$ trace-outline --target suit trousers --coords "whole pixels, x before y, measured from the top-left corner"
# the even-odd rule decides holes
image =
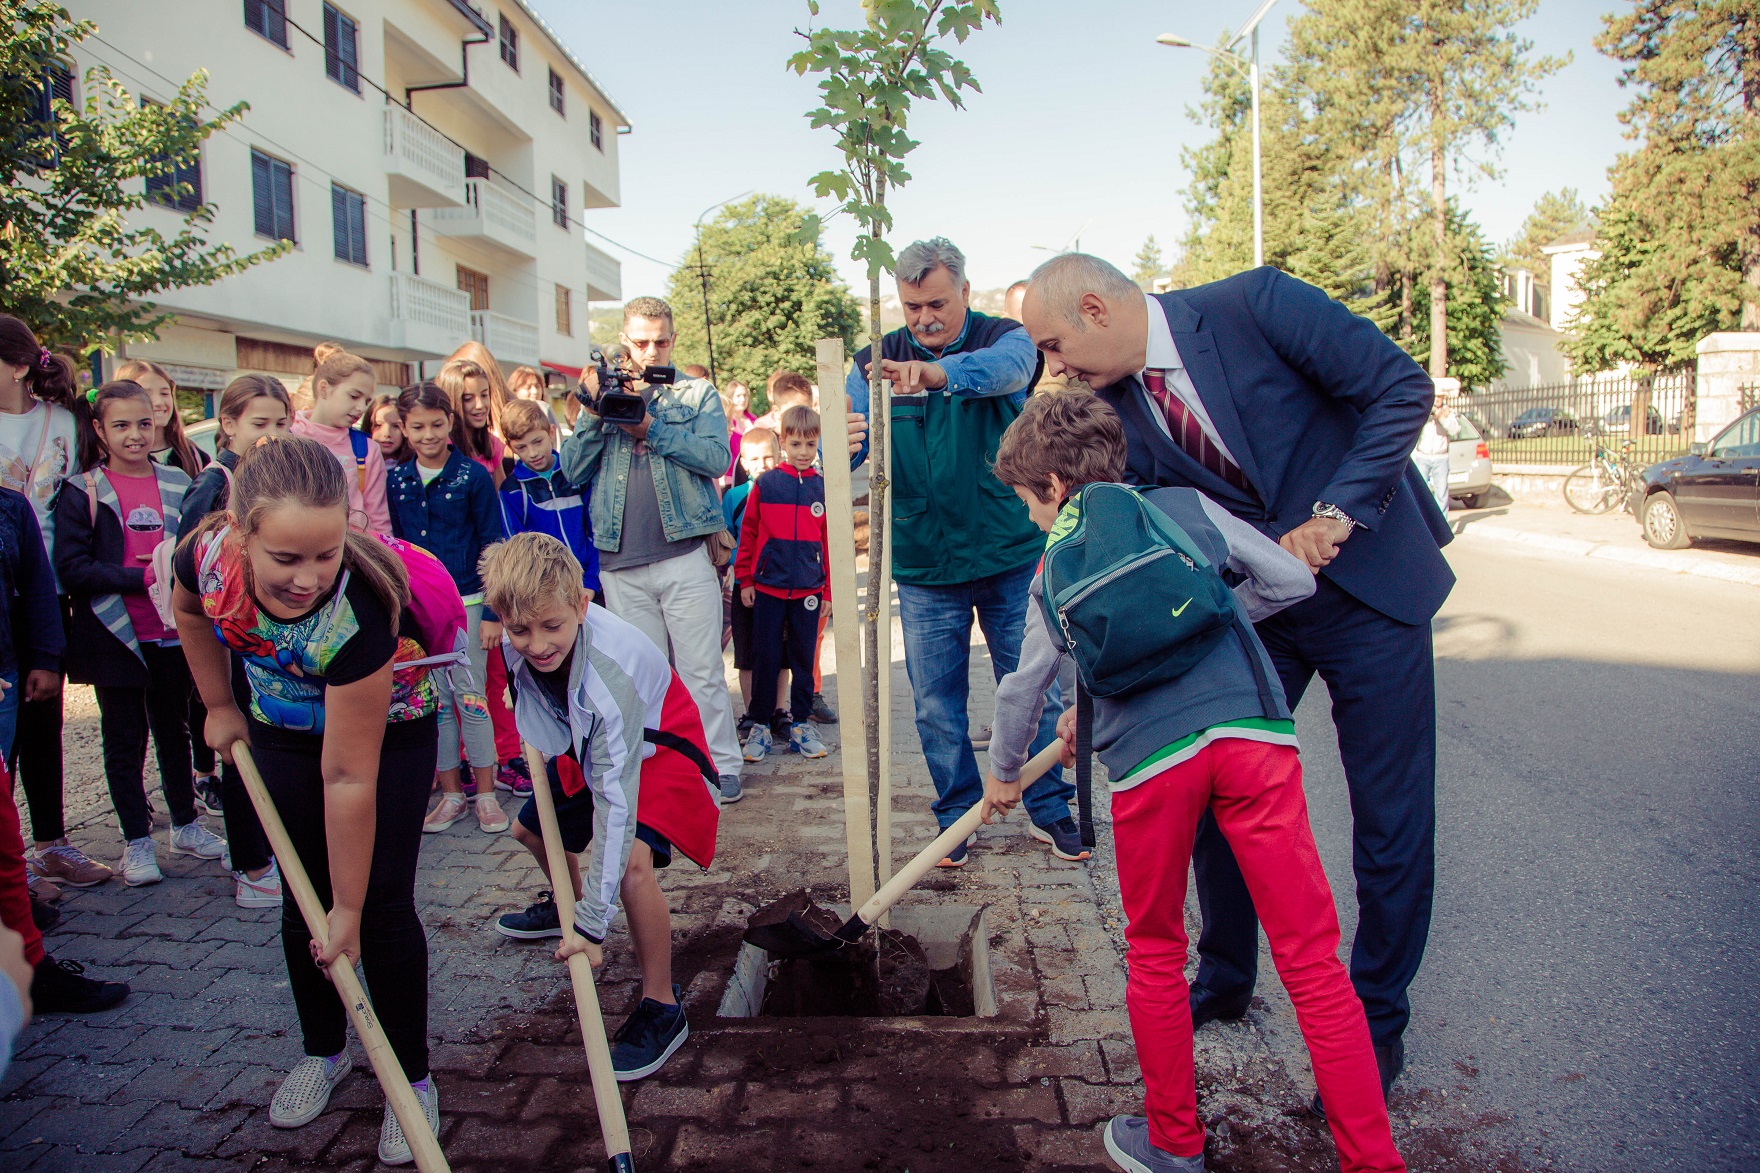
[[[1378,1046],[1400,1039],[1411,1016],[1407,990],[1421,964],[1430,925],[1434,884],[1435,782],[1435,693],[1431,627],[1400,623],[1365,605],[1321,574],[1316,594],[1255,626],[1277,670],[1292,712],[1317,672],[1327,685],[1353,813],[1353,866],[1360,914],[1349,970]],[[1198,825],[1193,862],[1203,920],[1197,981],[1225,996],[1251,990],[1257,975],[1258,937],[1254,901],[1215,817],[1207,814]]]

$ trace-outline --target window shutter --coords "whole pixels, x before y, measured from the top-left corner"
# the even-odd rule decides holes
[[[269,158],[254,149],[251,156],[253,196],[254,224],[256,234],[269,237],[275,237],[275,214],[272,171]]]
[[[337,259],[348,261],[352,259],[349,225],[348,193],[342,188],[332,184],[333,243],[334,254]]]
[[[292,176],[291,166],[278,160],[270,160],[274,178],[275,222],[276,231],[275,235],[282,239],[295,240]]]
[[[350,193],[348,203],[351,258],[356,264],[368,266],[366,239],[366,229],[364,219],[364,197],[358,194]]]

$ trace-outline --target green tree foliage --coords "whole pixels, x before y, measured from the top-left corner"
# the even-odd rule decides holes
[[[1446,315],[1450,375],[1460,379],[1464,387],[1481,388],[1504,376],[1506,365],[1501,347],[1501,321],[1507,304],[1495,251],[1482,232],[1451,199],[1449,206],[1447,251],[1451,265],[1444,275],[1448,292]],[[1431,323],[1428,282],[1418,282],[1414,289],[1413,336],[1409,350],[1420,363],[1429,359]]]
[[[193,164],[206,137],[242,117],[244,102],[206,118],[205,73],[194,74],[164,105],[140,103],[101,65],[73,77],[71,47],[96,30],[90,22],[74,22],[66,10],[46,0],[0,0],[0,306],[22,319],[52,348],[76,351],[113,345],[116,336],[131,340],[149,339],[171,318],[148,299],[170,288],[210,284],[287,251],[286,242],[246,255],[206,239],[214,208],[206,203],[185,214],[148,205],[143,180],[175,176],[175,168]],[[67,77],[74,100],[55,97],[44,119],[44,90],[55,73]],[[155,223],[176,224],[168,236]]]
[[[836,336],[852,347],[860,322],[860,310],[818,239],[803,242],[799,235],[808,212],[780,195],[758,195],[729,206],[700,230],[701,262],[707,273],[716,376],[723,382],[736,378],[760,393],[769,374],[783,368],[815,378],[815,341]],[[707,363],[702,272],[694,245],[670,278],[667,299],[674,308],[679,335],[677,361]]]
[[[1166,275],[1167,270],[1161,248],[1152,233],[1140,247],[1134,260],[1133,280],[1146,291],[1151,291],[1156,280]]]
[[[1586,295],[1564,347],[1578,371],[1605,370],[1627,361],[1654,370],[1691,362],[1697,340],[1720,329],[1760,329],[1760,17],[1751,0],[1636,0],[1628,13],[1607,16],[1596,47],[1626,65],[1620,83],[1637,91],[1621,117],[1639,148],[1620,157],[1611,170],[1612,196],[1599,212],[1598,257],[1586,264],[1578,280]]]
[[[1549,192],[1542,195],[1516,235],[1506,246],[1500,259],[1503,264],[1524,267],[1534,274],[1542,286],[1549,288],[1551,279],[1551,258],[1541,250],[1562,236],[1591,226],[1594,219],[1575,188],[1567,187],[1557,192]]]

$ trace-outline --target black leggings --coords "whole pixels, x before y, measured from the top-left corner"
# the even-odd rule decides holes
[[[29,808],[33,840],[42,843],[52,842],[65,836],[63,788],[63,758],[62,743],[64,694],[59,694],[51,699],[34,701],[21,698],[14,744],[14,777],[24,790]]]
[[[414,887],[423,823],[437,760],[437,721],[432,717],[389,727],[379,764],[374,847],[361,924],[361,957],[374,1009],[407,1078],[414,1081],[428,1074],[428,953],[425,932],[415,910]],[[292,736],[251,720],[252,753],[297,854],[322,904],[332,905],[321,763],[322,737]],[[290,893],[283,901],[282,943],[307,1055],[329,1057],[346,1047],[347,1016],[334,986],[310,958],[311,935]]]
[[[144,769],[149,727],[154,743],[163,791],[174,826],[183,826],[196,819],[187,701],[192,683],[181,647],[144,643],[140,646],[151,683],[149,688],[96,687],[106,777],[114,807],[126,839],[133,840],[148,836],[151,829],[150,811],[144,785]]]

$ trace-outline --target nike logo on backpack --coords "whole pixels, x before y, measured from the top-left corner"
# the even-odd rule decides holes
[[[1185,603],[1176,608],[1173,608],[1171,613],[1174,618],[1179,618],[1189,606],[1192,600],[1188,598]]]

